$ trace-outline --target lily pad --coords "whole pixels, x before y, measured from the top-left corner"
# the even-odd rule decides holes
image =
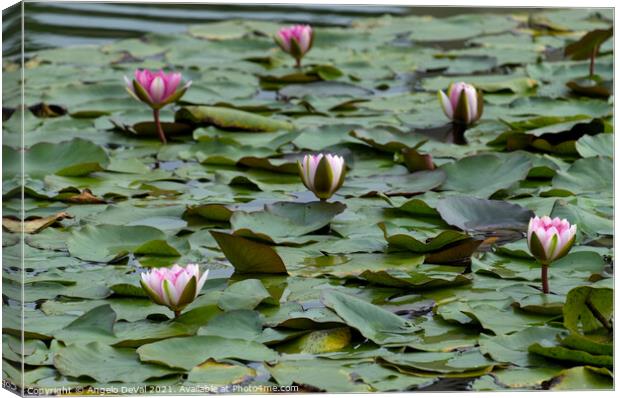
[[[323,294],[322,300],[324,304],[335,311],[339,316],[343,318],[348,325],[358,330],[362,335],[378,344],[405,342],[416,329],[411,323],[393,314],[365,301],[355,297],[334,291],[328,291]]]
[[[109,161],[107,154],[100,146],[83,139],[77,138],[72,140],[56,144],[44,143],[35,144],[24,153],[25,175],[34,178],[41,178],[48,174],[54,174],[62,176],[80,176],[87,175],[93,172],[104,170]],[[3,175],[18,173],[21,155],[10,147],[3,146],[3,157],[10,170],[3,171]]]
[[[527,228],[527,224],[534,215],[532,211],[517,205],[502,201],[494,200],[487,200],[461,196],[452,196],[439,200],[437,204],[437,210],[443,219],[449,224],[457,227],[465,231],[492,232],[496,232],[499,230],[506,230],[525,231]]]
[[[96,227],[91,225],[86,226],[72,234],[67,241],[67,247],[72,255],[87,261],[108,262],[137,251],[141,254],[173,256],[178,255],[177,251],[166,243],[164,233],[156,228],[143,226],[121,226],[100,224]]]
[[[480,198],[487,199],[499,190],[508,188],[517,182],[525,179],[532,166],[531,161],[523,156],[516,156],[500,157],[496,155],[488,154],[484,154],[463,158],[456,162],[448,164],[441,167],[446,173],[447,177],[446,181],[442,184],[441,189],[449,191],[454,191],[471,194]]]
[[[257,273],[286,274],[287,270],[282,260],[275,250],[270,245],[259,243],[243,237],[216,231],[211,231],[211,234],[218,244],[227,258],[235,268],[235,272],[240,273]]]
[[[160,377],[177,373],[179,371],[162,366],[149,364],[142,364],[135,350],[128,348],[113,348],[98,342],[92,342],[84,345],[74,344],[60,350],[55,357],[54,364],[62,375],[76,377],[87,376],[99,382],[107,383],[112,382],[142,382],[149,378]],[[92,360],[98,358],[97,362]]]
[[[210,358],[216,360],[231,358],[252,361],[276,361],[277,353],[259,343],[236,339],[231,339],[215,336],[193,336],[168,339],[154,343],[143,345],[137,349],[141,361],[146,362],[165,365],[172,368],[189,370]]]
[[[283,120],[273,119],[247,112],[229,108],[200,106],[198,107],[185,107],[178,111],[175,116],[176,121],[181,122],[188,122],[200,125],[214,125],[220,128],[236,129],[261,132],[269,132],[281,130],[293,130],[294,126],[289,122]]]

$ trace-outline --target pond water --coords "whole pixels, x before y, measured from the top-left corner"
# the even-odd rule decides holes
[[[117,39],[139,37],[148,32],[175,33],[186,31],[188,25],[193,24],[232,19],[254,19],[293,23],[300,22],[326,26],[347,26],[356,18],[378,16],[386,14],[395,15],[428,15],[443,17],[465,13],[496,12],[493,8],[414,7],[382,5],[373,6],[365,5],[276,5],[270,6],[256,5],[166,4],[42,2],[38,3],[27,3],[25,7],[25,49],[27,53],[41,49],[83,44],[104,44]],[[19,9],[16,5],[4,11],[3,33],[5,38],[3,45],[3,52],[5,56],[20,54],[19,32],[20,28]],[[504,13],[511,12],[511,8],[503,8]]]

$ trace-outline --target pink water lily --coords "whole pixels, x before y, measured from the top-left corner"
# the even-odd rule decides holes
[[[169,104],[178,101],[185,93],[191,84],[191,80],[179,88],[182,78],[181,73],[175,72],[166,73],[162,71],[155,72],[145,69],[136,69],[133,81],[125,76],[125,80],[128,92],[136,99],[145,103],[150,106],[153,110],[156,127],[162,143],[166,143],[166,138],[159,119],[159,110]]]
[[[176,264],[170,268],[155,268],[141,274],[141,285],[143,289],[155,303],[169,307],[178,316],[182,310],[198,296],[208,277],[208,270],[201,274],[198,264],[188,264],[185,268]]]
[[[281,49],[295,58],[297,67],[301,67],[301,60],[306,53],[311,49],[314,38],[312,27],[308,25],[292,25],[294,26],[284,27],[279,30],[275,36],[275,42],[279,45]]]
[[[302,179],[303,184],[321,200],[327,200],[341,187],[344,181],[345,171],[345,162],[343,157],[336,155],[322,153],[317,155],[305,155],[302,162],[298,161],[299,172]]]
[[[543,293],[549,293],[547,270],[548,266],[554,261],[565,256],[570,250],[574,243],[576,234],[576,225],[572,225],[565,219],[545,217],[536,217],[531,218],[528,226],[527,239],[529,249],[531,253],[542,265],[542,271]]]
[[[462,82],[457,82],[449,86],[447,96],[443,91],[439,90],[438,95],[440,103],[444,112],[447,117],[455,122],[470,125],[480,119],[483,111],[483,100],[481,91],[469,84]]]

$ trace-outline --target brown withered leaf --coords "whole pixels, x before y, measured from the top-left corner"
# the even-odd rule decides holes
[[[58,221],[68,218],[73,218],[67,212],[59,212],[51,216],[40,218],[42,217],[31,217],[26,219],[23,223],[24,232],[30,234],[35,234],[52,225]],[[18,233],[22,231],[22,221],[15,217],[10,216],[2,217],[2,223],[3,227],[10,232]]]
[[[79,193],[71,192],[61,193],[55,198],[67,203],[82,204],[102,204],[107,203],[105,200],[94,195],[90,189],[84,189]]]

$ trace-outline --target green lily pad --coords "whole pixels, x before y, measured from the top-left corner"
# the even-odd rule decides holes
[[[607,367],[611,368],[613,365],[613,357],[605,355],[593,355],[583,351],[569,349],[564,347],[558,346],[551,344],[545,344],[535,343],[528,347],[529,352],[544,356],[555,360],[589,365]]]
[[[365,301],[355,297],[334,291],[328,291],[323,294],[322,301],[328,307],[333,309],[339,316],[343,318],[348,325],[358,330],[362,335],[378,344],[405,342],[416,329],[411,323],[393,314]]]
[[[243,237],[216,231],[210,231],[211,234],[218,244],[227,258],[235,268],[235,272],[240,273],[265,273],[286,274],[287,270],[282,260],[278,254],[271,246],[253,241]]]
[[[562,371],[554,380],[554,382],[551,387],[552,390],[611,390],[613,387],[613,381],[610,374],[602,372],[596,368],[588,366],[579,366]]]
[[[427,237],[429,232],[420,231],[413,227],[411,231],[401,228],[395,228],[390,224],[380,222],[379,226],[383,231],[385,237],[389,244],[395,247],[406,249],[416,253],[425,253],[437,251],[446,246],[468,238],[468,236],[459,231],[451,230],[443,231],[435,237]]]
[[[178,373],[178,370],[171,369],[164,366],[141,363],[139,358],[134,349],[126,348],[113,348],[98,342],[92,342],[84,345],[74,344],[60,350],[54,358],[54,364],[62,375],[74,377],[87,376],[99,382],[122,382],[126,383],[133,382],[142,382],[150,378],[163,376]],[[92,360],[98,358],[97,362]]]
[[[98,342],[104,343],[116,341],[116,337],[113,330],[116,314],[109,305],[103,305],[98,307],[94,308],[75,320],[58,332],[54,334],[55,339],[66,343],[66,344]]]
[[[580,138],[576,143],[576,150],[583,158],[589,157],[602,156],[613,157],[613,134],[598,134],[593,136],[586,135]]]
[[[508,188],[515,183],[524,179],[527,175],[532,166],[531,161],[525,157],[520,155],[516,156],[502,157],[490,154],[484,154],[475,156],[463,158],[453,163],[447,164],[441,167],[446,172],[447,176],[446,181],[442,184],[441,189],[451,191],[455,191],[472,195],[485,199],[490,197],[499,190]]]
[[[222,362],[218,362],[209,360],[193,368],[192,368],[188,375],[188,382],[193,383],[218,387],[222,387],[230,385],[239,384],[253,379],[256,375],[256,370],[250,367],[239,364],[234,364]]]
[[[214,125],[220,128],[231,128],[243,130],[262,132],[269,132],[281,130],[293,130],[294,126],[289,122],[283,120],[273,119],[247,112],[229,108],[199,106],[197,107],[184,107],[176,113],[175,118],[176,122],[188,122],[201,125]]]
[[[439,200],[437,204],[437,209],[444,221],[465,231],[471,231],[488,232],[502,230],[508,230],[525,231],[530,218],[534,216],[533,212],[518,205],[496,200],[488,200],[459,196],[452,196]]]
[[[76,232],[67,240],[67,247],[72,255],[87,261],[108,262],[133,252],[139,251],[143,254],[156,255],[163,254],[168,256],[178,252],[166,243],[164,233],[156,228],[143,226],[121,226],[100,224],[96,227],[89,224]]]
[[[348,346],[351,340],[351,334],[349,328],[345,327],[315,331],[313,331],[292,341],[278,347],[278,351],[286,353],[302,353],[317,354],[338,351]]]
[[[26,151],[24,155],[25,167],[25,174],[33,178],[41,178],[48,174],[54,174],[62,176],[84,176],[96,171],[104,170],[109,161],[107,154],[101,147],[87,140],[77,138],[70,141],[56,144],[44,143],[35,144]],[[10,168],[2,173],[6,176],[18,174],[21,155],[10,147],[3,146],[3,157]]]
[[[251,361],[276,361],[277,353],[259,343],[236,339],[231,339],[215,336],[193,336],[191,337],[182,337],[169,339],[154,343],[143,345],[137,349],[141,361],[163,365],[173,368],[189,370],[210,358],[215,360],[226,359],[239,359]]]
[[[345,210],[346,206],[341,203],[316,202],[306,203],[297,203],[277,202],[266,206],[263,211],[247,213],[249,212],[238,211],[233,214],[230,220],[235,235],[264,240],[271,243],[276,243],[284,240],[288,237],[298,237],[315,231],[329,224],[333,217]]]
[[[253,309],[265,299],[272,298],[259,279],[247,279],[235,283],[228,287],[221,295],[218,303],[219,307],[226,311],[245,309]]]

